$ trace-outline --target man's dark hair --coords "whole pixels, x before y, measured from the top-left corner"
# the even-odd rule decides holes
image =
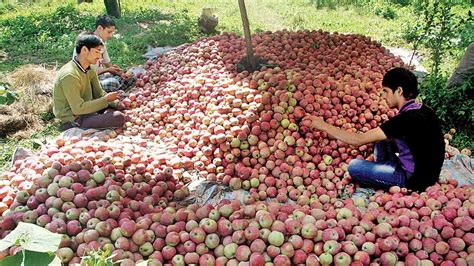
[[[104,28],[115,26],[114,27],[116,26],[115,21],[109,16],[105,15],[101,15],[96,18],[96,23],[95,25],[97,29],[100,25],[101,26]]]
[[[401,67],[397,67],[390,70],[385,74],[383,78],[382,85],[389,88],[394,92],[398,87],[402,87],[403,91],[403,96],[407,99],[413,99],[417,97],[419,93],[418,88],[418,82],[416,77],[410,70]]]
[[[90,32],[86,32],[79,34],[76,40],[76,45],[75,50],[76,48],[76,53],[79,54],[81,50],[84,46],[88,48],[88,49],[95,48],[99,46],[103,46],[104,45],[102,41],[99,37],[94,34]]]

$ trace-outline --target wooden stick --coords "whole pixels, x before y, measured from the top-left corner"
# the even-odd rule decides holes
[[[246,40],[247,52],[247,58],[251,68],[251,71],[254,71],[256,68],[256,64],[255,57],[254,57],[250,30],[248,18],[244,0],[239,0],[239,5],[243,24],[245,40]]]

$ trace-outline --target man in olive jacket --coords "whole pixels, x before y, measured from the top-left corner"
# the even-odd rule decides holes
[[[53,96],[54,104],[53,111],[55,115],[62,123],[61,128],[64,130],[74,127],[89,128],[108,128],[121,127],[125,121],[125,115],[118,111],[103,112],[109,107],[115,107],[114,101],[118,99],[120,93],[116,92],[106,93],[101,88],[97,74],[95,70],[95,65],[102,56],[103,43],[100,38],[93,34],[81,34],[76,41],[76,48],[77,55],[69,62],[61,68],[57,74],[54,86]]]

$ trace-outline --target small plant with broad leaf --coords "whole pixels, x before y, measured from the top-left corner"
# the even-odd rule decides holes
[[[109,247],[107,246],[105,250],[99,249],[97,251],[93,250],[88,253],[87,255],[82,257],[81,265],[92,266],[112,266],[114,263],[113,259],[114,255],[111,251]]]
[[[16,92],[12,91],[9,83],[4,82],[0,82],[0,105],[9,105],[13,103],[17,100],[18,100],[18,95]]]
[[[61,234],[53,233],[37,225],[20,222],[16,228],[2,240],[0,240],[0,250],[2,251],[8,249],[13,246],[18,246],[20,250],[11,256],[7,256],[0,260],[0,266],[22,265],[57,265],[61,263],[61,259],[55,255],[61,241]]]

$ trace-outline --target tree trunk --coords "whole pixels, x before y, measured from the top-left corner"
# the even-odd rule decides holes
[[[253,49],[252,45],[251,36],[248,18],[244,0],[239,0],[239,6],[241,14],[243,24],[245,40],[246,40],[247,52],[247,59],[252,71],[256,70],[256,61],[253,53]]]
[[[108,15],[118,18],[122,17],[121,16],[120,0],[104,0],[104,2],[106,9]]]
[[[462,59],[454,71],[452,75],[448,81],[446,87],[449,88],[456,86],[462,85],[464,82],[469,81],[474,85],[474,43],[471,43],[466,49],[465,53]]]

